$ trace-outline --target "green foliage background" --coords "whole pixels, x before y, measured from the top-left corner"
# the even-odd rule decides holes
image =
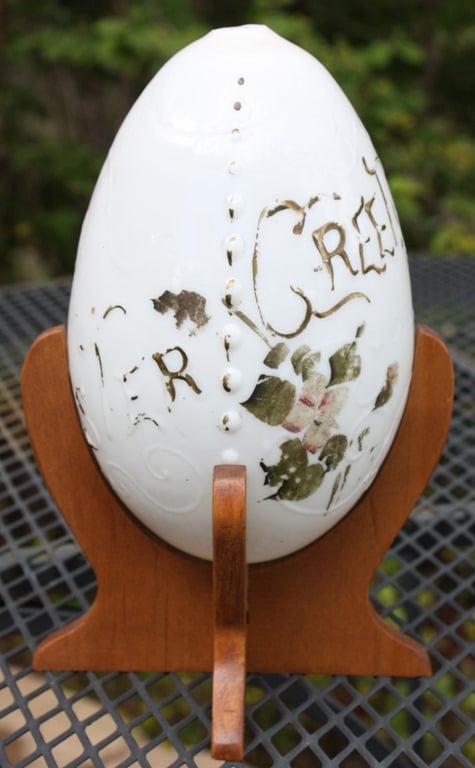
[[[438,254],[475,253],[475,146],[472,111],[475,62],[475,2],[469,0],[266,0],[9,0],[0,19],[2,43],[0,50],[0,281],[57,276],[72,272],[80,227],[98,172],[123,117],[151,77],[172,54],[213,27],[246,23],[263,23],[314,54],[327,67],[346,92],[369,131],[385,167],[409,249],[429,251]]]

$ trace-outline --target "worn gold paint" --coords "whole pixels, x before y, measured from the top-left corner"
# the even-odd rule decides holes
[[[385,207],[388,218],[391,227],[393,238],[396,245],[397,243],[397,239],[396,232],[389,204],[385,194],[383,186],[376,168],[370,169],[368,165],[365,157],[361,157],[362,161],[365,170],[369,175],[374,176],[378,185]],[[374,163],[381,162],[377,156]]]
[[[312,238],[315,245],[322,258],[323,264],[327,270],[331,280],[331,290],[333,291],[335,287],[334,282],[334,274],[332,260],[337,256],[342,259],[347,270],[354,276],[358,274],[358,270],[354,269],[345,248],[346,234],[344,227],[338,223],[330,221],[312,232]],[[338,244],[333,250],[329,251],[325,244],[325,237],[330,231],[334,231],[338,232],[340,238]]]
[[[156,353],[151,356],[157,364],[161,373],[166,379],[165,386],[173,402],[176,396],[175,381],[179,380],[184,382],[197,394],[201,394],[201,390],[198,386],[193,378],[189,373],[185,373],[188,363],[188,358],[182,347],[177,346],[168,349],[163,353]],[[170,370],[164,358],[168,354],[177,351],[181,357],[181,364],[177,370],[173,371]]]
[[[206,299],[199,294],[193,291],[183,290],[177,294],[166,289],[157,299],[152,299],[153,308],[162,315],[169,311],[173,312],[177,328],[181,327],[187,318],[194,324],[195,329],[199,329],[209,321],[209,317],[206,313]]]
[[[104,374],[102,361],[99,349],[97,343],[94,344],[95,354],[98,361],[100,372],[100,376],[102,385],[104,385]]]
[[[124,314],[128,314],[126,310],[122,305],[118,304],[116,305],[112,305],[107,308],[103,315],[103,319],[106,319],[109,314],[114,310],[116,309],[120,309]]]

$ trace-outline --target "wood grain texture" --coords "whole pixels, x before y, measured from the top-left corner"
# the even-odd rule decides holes
[[[214,606],[214,654],[212,708],[212,730],[211,751],[213,758],[228,761],[241,760],[244,753],[244,725],[246,658],[247,573],[246,556],[246,469],[242,466],[216,466],[213,475],[213,584]]]
[[[37,669],[211,670],[213,661],[212,636],[213,625],[211,565],[204,561],[187,557],[157,539],[126,510],[103,477],[82,433],[69,383],[64,328],[58,327],[45,332],[33,345],[25,362],[22,374],[23,399],[27,424],[38,465],[48,487],[94,570],[98,584],[97,596],[89,611],[76,621],[48,637],[38,648],[33,661]]]
[[[22,383],[27,425],[40,470],[59,507],[95,571],[99,587],[96,600],[86,615],[42,641],[34,655],[36,669],[61,669],[203,671],[213,669],[213,581],[211,564],[178,552],[147,531],[121,504],[102,476],[81,432],[68,377],[64,329],[60,327],[48,330],[33,345],[24,364]],[[248,579],[247,671],[266,672],[373,674],[412,676],[430,674],[430,663],[424,647],[381,620],[369,602],[368,589],[372,575],[424,489],[439,458],[449,427],[453,396],[453,371],[449,355],[441,339],[427,328],[418,327],[412,385],[403,419],[389,454],[373,484],[354,509],[327,534],[299,552],[277,561],[249,567]]]

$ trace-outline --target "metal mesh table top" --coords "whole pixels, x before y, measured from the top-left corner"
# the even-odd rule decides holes
[[[475,258],[442,259],[420,256],[410,259],[416,318],[442,333],[453,356],[456,375],[456,393],[451,431],[441,460],[425,492],[374,577],[370,596],[381,614],[428,647],[434,670],[432,678],[248,675],[246,695],[246,766],[290,766],[294,768],[385,766],[393,768],[419,766],[452,768],[475,765],[475,400]],[[35,466],[24,424],[19,385],[20,366],[31,341],[44,329],[65,321],[69,294],[69,282],[42,285],[3,287],[0,291],[0,763],[5,766],[145,768],[222,765],[209,757],[211,690],[209,674],[125,673],[35,673],[31,667],[32,653],[41,638],[85,612],[95,593],[95,578],[67,526],[54,505]]]

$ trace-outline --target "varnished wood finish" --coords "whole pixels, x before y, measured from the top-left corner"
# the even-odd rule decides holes
[[[218,466],[214,468],[213,485],[213,583],[214,605],[214,653],[212,711],[212,738],[211,751],[214,758],[228,761],[241,760],[244,752],[244,712],[246,665],[246,621],[247,599],[246,532],[246,469],[242,466]]]
[[[40,469],[59,507],[95,571],[99,587],[95,603],[83,617],[48,637],[37,650],[33,661],[36,669],[213,670],[213,601],[211,564],[175,551],[143,528],[124,508],[105,482],[83,437],[69,385],[64,330],[60,326],[43,334],[31,348],[23,369],[23,397],[30,436]],[[369,602],[368,589],[371,577],[422,492],[440,456],[449,426],[453,394],[453,374],[450,358],[442,341],[427,328],[418,328],[413,378],[406,410],[393,446],[373,485],[352,511],[327,534],[293,556],[249,568],[247,670],[262,672],[310,672],[415,676],[431,673],[425,648],[380,619]]]

